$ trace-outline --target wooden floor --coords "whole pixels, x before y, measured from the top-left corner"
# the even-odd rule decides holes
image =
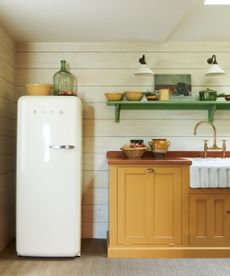
[[[108,259],[106,256],[106,240],[83,240],[82,245],[82,256],[79,258],[27,258],[17,257],[15,253],[15,248],[14,244],[10,245],[7,249],[0,254],[0,276],[73,276],[92,276],[96,275],[101,276],[130,276],[142,276],[146,275],[157,276],[218,276],[230,276],[230,259]]]

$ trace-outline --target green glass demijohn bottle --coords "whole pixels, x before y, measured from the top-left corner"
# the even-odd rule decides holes
[[[53,79],[53,94],[56,95],[72,95],[74,94],[73,89],[73,78],[72,74],[68,71],[66,69],[66,62],[65,60],[61,60],[61,70],[60,70],[54,74]]]

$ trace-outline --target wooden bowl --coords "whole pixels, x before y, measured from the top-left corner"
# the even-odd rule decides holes
[[[119,101],[123,99],[123,93],[109,92],[110,93],[106,93],[104,94],[107,100],[112,101]]]
[[[144,94],[143,92],[139,92],[129,91],[131,92],[126,92],[125,95],[127,99],[127,100],[132,101],[140,101],[142,98]]]
[[[148,147],[142,147],[140,148],[131,148],[129,149],[125,148],[121,148],[125,155],[128,159],[141,159],[145,152],[147,148]]]
[[[40,95],[49,95],[51,94],[52,84],[36,83],[33,83],[25,85],[25,87],[27,91],[28,95],[37,95],[35,96]]]

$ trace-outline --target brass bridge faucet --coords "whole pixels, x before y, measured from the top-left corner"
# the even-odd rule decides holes
[[[213,131],[213,145],[210,147],[208,147],[208,140],[204,140],[204,159],[205,157],[206,159],[208,150],[222,150],[222,158],[225,158],[226,152],[226,140],[222,140],[222,147],[218,147],[216,141],[216,129],[213,123],[212,123],[208,121],[201,121],[197,123],[194,128],[194,135],[198,134],[197,133],[197,129],[200,125],[204,123],[208,124],[212,127]]]

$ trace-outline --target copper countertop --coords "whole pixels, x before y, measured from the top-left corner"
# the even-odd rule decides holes
[[[126,158],[126,157],[122,151],[108,151],[107,154],[108,164],[111,165],[188,165],[188,166],[192,164],[193,163],[189,160],[185,158],[188,157],[203,157],[203,152],[201,151],[169,151],[165,156],[155,155],[150,151],[146,151],[144,155],[141,159],[130,159]],[[221,156],[221,152],[208,152],[208,157],[219,157]],[[226,157],[230,157],[230,152],[226,152]]]
[[[159,156],[154,156],[154,154],[150,152],[146,152],[142,158],[140,159],[130,159],[126,158],[126,157],[122,151],[109,151],[108,153],[107,151],[108,164],[111,165],[162,165],[191,165],[192,162],[182,157],[166,155],[164,156],[157,155]]]

